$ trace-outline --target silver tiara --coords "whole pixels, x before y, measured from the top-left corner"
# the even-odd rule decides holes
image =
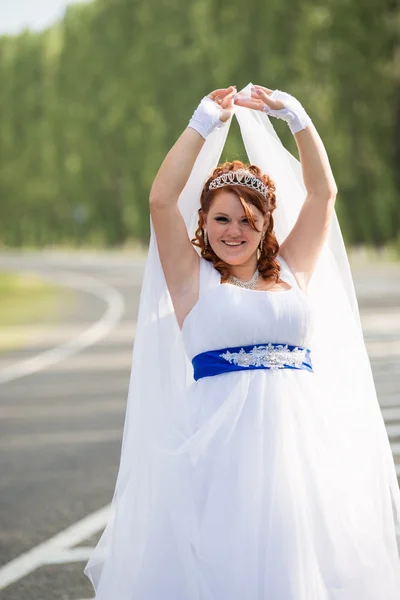
[[[209,185],[209,189],[216,189],[228,185],[235,185],[246,186],[259,192],[266,198],[268,198],[268,189],[260,180],[245,169],[237,169],[239,170],[226,172],[214,179],[213,179]]]

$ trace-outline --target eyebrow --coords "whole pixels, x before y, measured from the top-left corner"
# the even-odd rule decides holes
[[[218,212],[213,216],[223,216],[228,217],[231,216],[227,214],[222,212]],[[252,214],[254,219],[256,219],[259,217],[253,213]],[[241,218],[246,218],[248,217],[244,214]]]

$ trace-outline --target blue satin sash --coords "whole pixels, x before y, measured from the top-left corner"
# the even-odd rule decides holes
[[[267,369],[271,370],[290,369],[298,369],[313,372],[310,353],[309,349],[293,345],[273,343],[268,343],[264,345],[239,346],[204,352],[197,355],[192,359],[195,380],[228,372],[234,371],[254,369]]]

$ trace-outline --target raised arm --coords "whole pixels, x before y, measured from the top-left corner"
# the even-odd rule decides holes
[[[150,211],[157,242],[160,259],[166,281],[173,303],[179,325],[181,325],[185,317],[197,301],[198,297],[199,265],[199,256],[190,241],[183,218],[178,208],[178,199],[186,183],[207,135],[214,127],[230,118],[233,107],[233,97],[236,92],[234,87],[216,90],[208,95],[208,101],[204,99],[190,121],[189,125],[180,136],[165,158],[154,180],[150,193]],[[206,108],[204,113],[204,103]]]
[[[290,233],[281,245],[280,252],[295,274],[300,286],[306,290],[328,234],[337,193],[337,189],[328,158],[324,145],[314,125],[311,123],[305,128],[294,135],[299,152],[304,182],[307,191],[307,195],[296,222]]]
[[[240,99],[235,101],[237,104],[265,112],[270,115],[286,120],[293,134],[298,147],[304,182],[307,192],[307,196],[294,226],[289,234],[280,247],[280,253],[293,271],[301,288],[306,291],[319,256],[327,237],[337,194],[337,189],[324,145],[315,127],[299,102],[290,95],[278,90],[273,91],[257,85],[253,90],[251,99]]]

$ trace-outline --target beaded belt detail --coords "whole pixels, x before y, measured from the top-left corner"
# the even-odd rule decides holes
[[[298,369],[313,372],[310,353],[309,349],[286,344],[269,343],[265,345],[248,346],[228,348],[213,351],[209,351],[196,355],[192,360],[194,371],[194,378],[196,381],[201,378],[220,374],[226,372],[253,369],[267,369],[271,370],[290,369]]]

